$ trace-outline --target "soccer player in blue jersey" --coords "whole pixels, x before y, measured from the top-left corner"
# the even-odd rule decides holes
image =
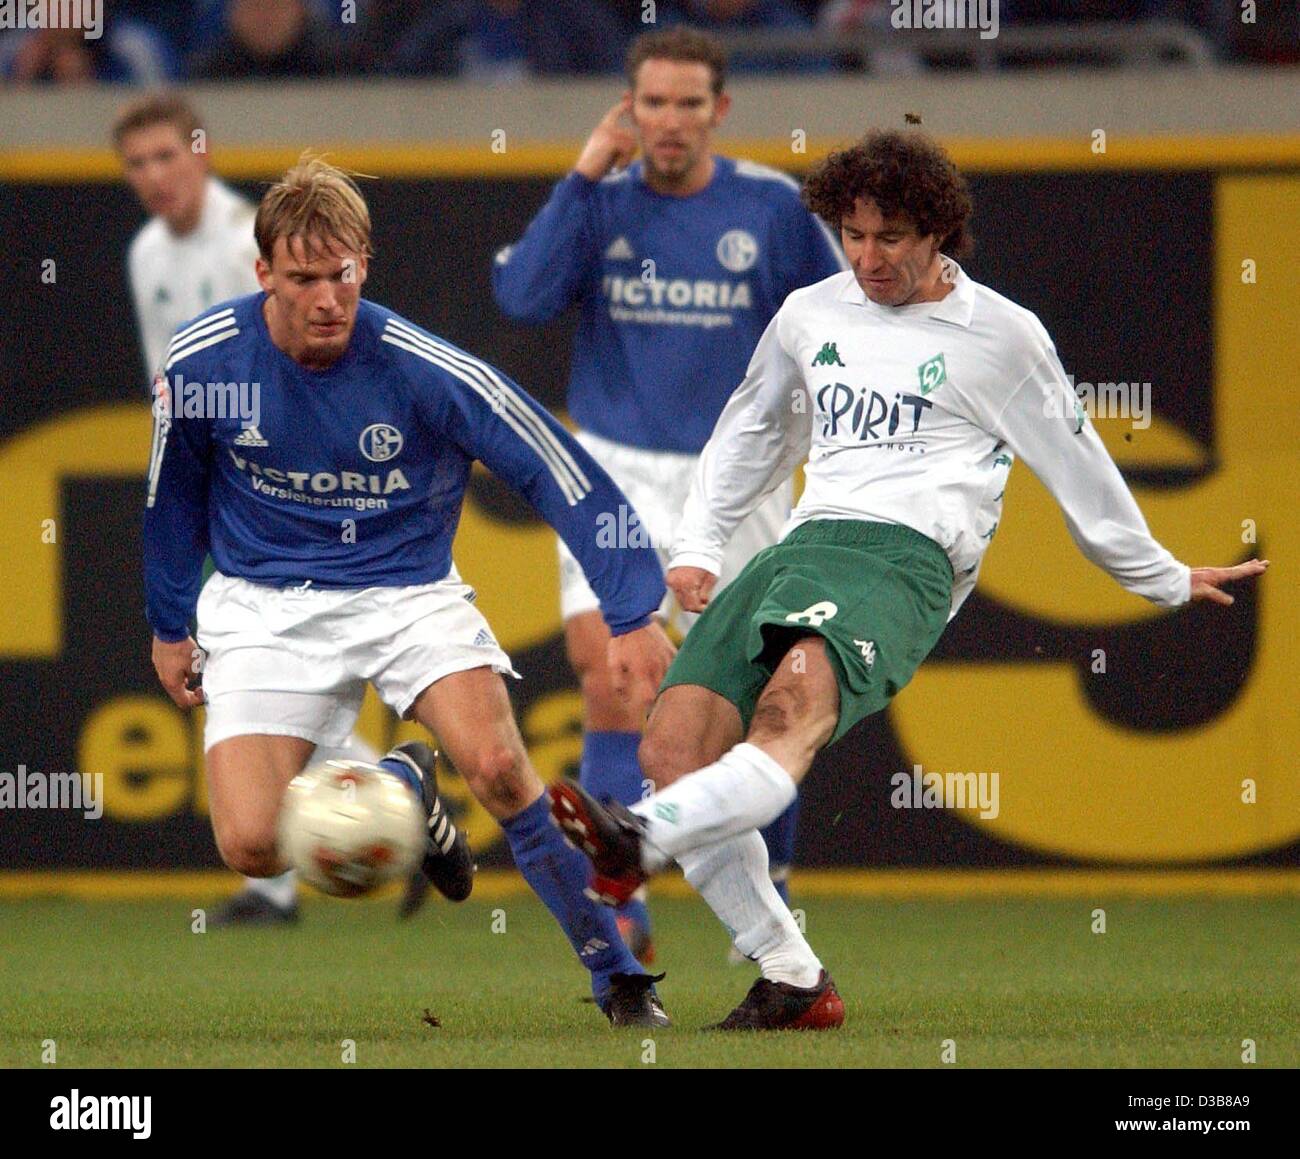
[[[206,129],[186,97],[174,92],[149,93],[130,102],[115,120],[112,135],[127,181],[152,219],[133,237],[128,256],[128,272],[148,376],[162,368],[170,340],[178,326],[222,300],[257,290],[256,246],[253,234],[254,206],[218,180],[209,171],[207,146],[196,150],[192,143]],[[296,873],[291,870],[276,878],[246,878],[242,888],[208,916],[208,927],[286,925],[298,920]],[[316,758],[372,761],[379,755],[360,737],[352,734],[339,750],[318,750]],[[417,889],[407,895],[417,904],[427,887],[421,874],[412,876]]]
[[[451,547],[473,461],[479,460],[518,490],[567,542],[598,595],[609,630],[614,681],[643,696],[660,681],[674,650],[653,615],[665,593],[659,556],[647,547],[604,548],[597,540],[602,515],[629,502],[590,455],[513,382],[487,364],[360,296],[370,251],[369,210],[352,180],[319,160],[309,158],[265,194],[255,220],[261,293],[230,300],[176,331],[159,384],[144,526],[144,571],[155,668],[168,694],[183,708],[206,702],[205,751],[214,832],[224,861],[242,875],[271,876],[284,870],[274,838],[282,793],[318,746],[337,746],[352,729],[367,681],[403,718],[414,718],[435,734],[479,801],[501,824],[519,869],[559,922],[591,976],[595,998],[613,1024],[666,1025],[652,982],[620,939],[613,914],[585,896],[586,864],[550,822],[542,783],[528,760],[501,676],[513,670],[454,567]],[[430,833],[424,871],[454,901],[469,895],[473,868],[468,847],[438,799],[428,752],[405,745],[380,762],[427,803]],[[210,551],[218,570],[199,592],[203,558]],[[199,645],[206,654],[201,689],[191,687]]]
[[[571,173],[563,179],[520,241],[499,253],[494,268],[494,295],[507,315],[528,322],[547,322],[575,302],[581,308],[568,391],[568,411],[581,429],[577,437],[626,492],[644,522],[640,531],[665,553],[674,536],[700,452],[762,333],[789,293],[846,268],[832,235],[801,205],[796,182],[778,171],[713,153],[713,134],[728,113],[725,52],[713,38],[687,27],[643,35],[631,45],[627,61],[628,90],[594,130]],[[611,688],[603,658],[609,635],[581,569],[561,543],[561,605],[568,654],[582,685],[585,728],[580,780],[592,794],[631,804],[644,794],[637,750],[649,703],[629,703]],[[732,537],[719,581],[724,587],[758,551],[775,543],[790,511],[793,485],[786,480]],[[796,804],[765,830],[772,878],[787,903],[786,880],[794,855]],[[654,954],[643,895],[620,908],[620,929],[645,962]],[[663,610],[683,632],[695,617],[667,604]]]

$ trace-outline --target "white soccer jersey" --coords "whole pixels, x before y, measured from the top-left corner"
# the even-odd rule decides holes
[[[870,302],[849,271],[791,293],[760,339],[743,380],[724,409],[700,461],[669,564],[717,571],[724,544],[737,524],[807,456],[806,488],[783,533],[814,519],[858,519],[907,525],[939,543],[949,556],[955,574],[952,615],[974,587],[983,555],[998,525],[1006,480],[1015,456],[1022,457],[1055,498],[1081,551],[1127,589],[1161,606],[1176,606],[1190,599],[1190,571],[1151,537],[1141,512],[1095,430],[1086,419],[1045,329],[1034,314],[971,279],[952,261],[945,275],[954,279],[952,290],[941,300],[891,308]]]
[[[128,252],[128,268],[148,377],[152,377],[162,366],[168,345],[178,326],[218,303],[259,289],[254,268],[257,250],[253,234],[255,207],[215,178],[207,179],[203,208],[196,229],[182,237],[175,236],[161,217],[152,218],[133,239]]]

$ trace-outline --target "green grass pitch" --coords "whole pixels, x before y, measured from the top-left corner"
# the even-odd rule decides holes
[[[352,903],[310,899],[296,929],[192,933],[189,904],[179,901],[15,900],[0,907],[0,1066],[40,1066],[43,1041],[55,1040],[58,1065],[72,1067],[340,1067],[347,1039],[355,1043],[356,1067],[938,1067],[944,1040],[954,1041],[958,1067],[1242,1067],[1242,1040],[1256,1041],[1258,1067],[1300,1067],[1300,901],[1294,898],[901,901],[798,897],[812,942],[834,974],[847,1006],[848,1024],[838,1033],[724,1036],[700,1031],[740,999],[754,976],[753,967],[725,964],[725,934],[697,899],[655,901],[663,997],[676,1025],[668,1031],[612,1030],[584,997],[587,979],[538,901],[522,895],[455,906],[438,901],[407,926],[395,923],[392,901]],[[1096,907],[1106,908],[1107,933],[1091,932]],[[436,1028],[421,1021],[426,1007],[442,1024]]]

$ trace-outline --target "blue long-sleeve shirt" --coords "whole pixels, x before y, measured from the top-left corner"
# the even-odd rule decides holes
[[[600,533],[629,501],[585,450],[524,391],[500,371],[372,302],[361,300],[354,333],[342,358],[325,371],[306,370],[272,343],[262,313],[261,293],[223,303],[178,330],[169,349],[165,381],[156,386],[155,425],[144,525],[144,573],[148,622],[161,640],[184,640],[195,612],[205,552],[222,573],[269,586],[312,584],[326,589],[435,583],[451,571],[451,548],[473,462],[477,459],[521,493],[563,539],[581,563],[613,634],[643,625],[665,595],[661,564],[653,547],[613,545]]]
[[[580,427],[618,443],[656,450],[699,453],[729,397],[743,379],[751,355],[768,323],[790,293],[846,269],[839,247],[824,226],[800,203],[797,184],[782,172],[716,155],[714,176],[704,191],[685,197],[658,194],[645,185],[640,163],[595,183],[575,172],[561,180],[520,241],[498,252],[493,269],[493,293],[505,314],[531,324],[549,321],[575,302],[582,308],[572,354],[567,407]]]

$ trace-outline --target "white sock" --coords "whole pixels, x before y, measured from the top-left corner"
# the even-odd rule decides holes
[[[746,833],[679,856],[678,860],[690,884],[698,891],[732,935],[736,948],[746,957],[758,962],[763,978],[806,988],[816,985],[823,967],[769,878],[767,848],[757,829]]]
[[[718,762],[686,775],[630,808],[647,822],[643,845],[643,867],[652,874],[687,852],[762,827],[776,818],[794,799],[798,790],[792,776],[767,754],[752,744],[740,743],[724,754]]]
[[[288,870],[278,876],[266,878],[245,878],[245,889],[266,898],[274,904],[282,908],[290,908],[296,900],[297,880],[295,871]]]

